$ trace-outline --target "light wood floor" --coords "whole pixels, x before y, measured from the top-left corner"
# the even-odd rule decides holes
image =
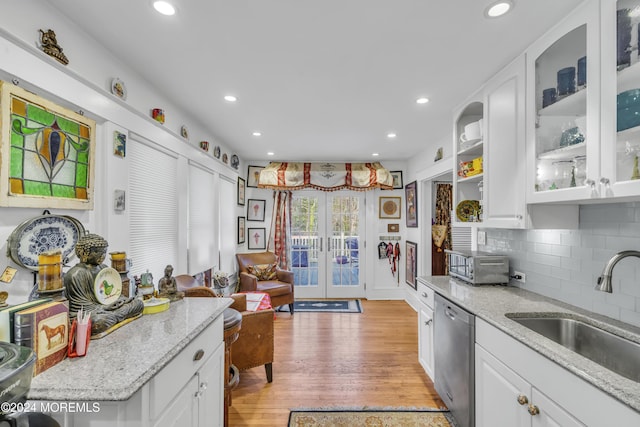
[[[273,383],[267,383],[263,366],[241,372],[240,384],[233,392],[233,404],[229,412],[229,423],[231,427],[250,426],[286,426],[290,409],[305,407],[357,407],[366,406],[389,407],[445,407],[434,389],[432,381],[425,373],[418,361],[417,314],[405,301],[363,301],[363,313],[297,313],[293,316],[279,312],[275,321],[275,360],[273,364]]]

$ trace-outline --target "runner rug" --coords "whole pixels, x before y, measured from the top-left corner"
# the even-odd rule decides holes
[[[362,308],[360,300],[296,300],[294,303],[294,312],[329,312],[352,313],[362,313]]]
[[[339,410],[317,410],[299,411],[295,410],[290,412],[288,427],[352,427],[356,426],[387,427],[455,427],[451,417],[448,412],[444,412],[437,410],[412,411],[404,410],[363,410],[359,411]]]

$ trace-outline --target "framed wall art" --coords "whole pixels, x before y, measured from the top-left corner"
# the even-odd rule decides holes
[[[238,177],[237,182],[237,204],[241,206],[245,206],[245,180],[242,178]]]
[[[114,155],[123,158],[126,156],[126,147],[127,135],[118,131],[114,131],[113,150]]]
[[[418,216],[417,183],[418,182],[414,181],[405,186],[406,213],[406,226],[415,228],[418,227]]]
[[[257,188],[258,186],[260,172],[265,168],[261,166],[250,166],[252,165],[248,166],[247,185],[248,187]]]
[[[237,219],[237,244],[241,244],[245,243],[245,217],[241,216],[240,215]]]
[[[126,194],[124,190],[116,190],[118,189],[114,190],[114,210],[117,212],[121,212],[125,210],[126,204]]]
[[[401,197],[379,197],[379,219],[401,219]]]
[[[393,189],[402,189],[403,187],[403,182],[402,171],[392,171],[390,172],[393,178]]]
[[[399,232],[399,224],[395,223],[391,224],[387,224],[387,232],[392,233],[392,232],[395,233]]]
[[[406,244],[405,254],[406,264],[405,277],[406,282],[410,285],[415,289],[417,289],[417,244],[413,242],[407,241]]]
[[[247,228],[248,242],[248,249],[266,249],[266,228]]]
[[[247,221],[265,221],[265,210],[266,200],[254,199],[248,199],[247,212]]]
[[[93,210],[95,146],[95,121],[7,82],[0,82],[1,135],[0,140],[0,206],[26,207]]]

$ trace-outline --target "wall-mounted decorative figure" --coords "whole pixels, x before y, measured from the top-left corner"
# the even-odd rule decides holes
[[[46,32],[41,29],[38,31],[41,33],[40,38],[40,47],[47,55],[51,56],[57,60],[64,65],[68,65],[69,61],[64,53],[62,47],[58,46],[56,35],[53,30],[49,29]]]

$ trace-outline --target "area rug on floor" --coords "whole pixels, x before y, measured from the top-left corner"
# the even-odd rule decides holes
[[[378,427],[451,427],[455,426],[448,412],[436,410],[361,410],[357,411],[343,410],[309,410],[303,411],[291,410],[288,427],[351,427],[355,426]]]
[[[352,313],[362,313],[362,308],[360,300],[298,300],[294,302],[294,312],[329,312]],[[288,309],[288,305],[284,307]]]

